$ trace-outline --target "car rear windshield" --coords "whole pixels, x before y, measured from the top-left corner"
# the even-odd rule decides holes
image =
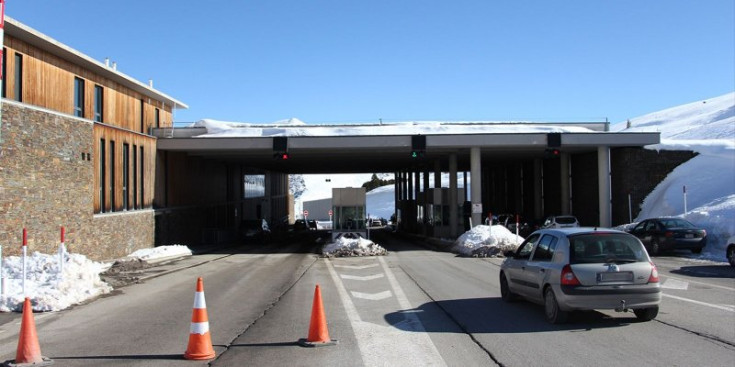
[[[557,223],[562,224],[572,224],[576,222],[576,218],[574,217],[556,217],[555,220]]]
[[[585,234],[574,235],[569,237],[570,247],[570,263],[623,263],[643,261],[647,261],[645,254],[645,250],[641,244],[634,236],[621,233],[589,233]]]
[[[661,220],[661,222],[665,228],[692,228],[695,226],[689,222],[685,220],[679,219],[664,219],[666,220]]]

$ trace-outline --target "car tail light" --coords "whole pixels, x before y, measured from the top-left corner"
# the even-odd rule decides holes
[[[568,264],[563,267],[561,274],[561,284],[564,285],[581,285],[581,284],[573,272],[570,265]]]
[[[665,237],[670,238],[674,236],[674,233],[671,231],[666,231],[665,233]]]
[[[658,283],[659,281],[659,277],[658,273],[657,268],[651,261],[650,263],[652,268],[650,276],[648,282],[651,283]]]

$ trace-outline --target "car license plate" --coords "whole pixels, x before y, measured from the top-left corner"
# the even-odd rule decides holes
[[[597,274],[597,278],[598,282],[628,282],[633,281],[633,272],[603,272]]]
[[[689,239],[694,238],[694,234],[688,233],[686,235],[685,233],[685,238]]]

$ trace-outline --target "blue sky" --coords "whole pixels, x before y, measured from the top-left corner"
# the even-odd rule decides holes
[[[153,78],[155,87],[190,106],[175,113],[177,123],[209,119],[264,123],[294,117],[309,123],[364,122],[422,120],[487,120],[598,121],[608,118],[612,123],[693,101],[718,96],[735,90],[735,0],[618,0],[614,1],[412,0],[313,0],[188,1],[8,0],[5,14],[101,62],[107,56],[118,63],[118,70],[144,82]]]

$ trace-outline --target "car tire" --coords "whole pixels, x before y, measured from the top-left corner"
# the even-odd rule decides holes
[[[518,296],[510,290],[506,277],[504,273],[500,273],[500,282],[501,298],[506,302],[513,302],[517,300]]]
[[[650,244],[650,255],[655,256],[659,255],[660,251],[661,251],[660,246],[657,239],[653,239]]]
[[[657,316],[659,309],[658,305],[653,307],[641,309],[635,309],[634,312],[639,321],[651,321]]]
[[[727,258],[729,262],[730,265],[735,267],[735,245],[730,245],[727,250]]]
[[[554,293],[551,287],[547,287],[544,292],[544,303],[545,317],[548,322],[552,324],[560,324],[566,322],[568,317],[568,312],[563,311],[560,309]]]

